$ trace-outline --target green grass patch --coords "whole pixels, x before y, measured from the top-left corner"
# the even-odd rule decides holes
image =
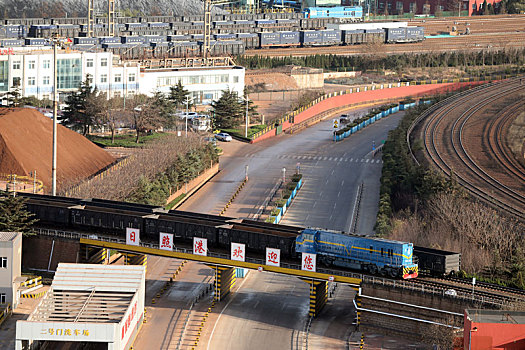
[[[87,138],[94,143],[102,147],[126,147],[128,148],[141,147],[148,143],[169,135],[165,133],[153,133],[151,134],[141,135],[138,143],[136,143],[136,134],[131,134],[115,135],[114,143],[111,142],[111,136],[104,136],[88,135]]]
[[[231,135],[234,135],[238,137],[243,138],[245,137],[245,127],[241,127],[237,129],[221,129],[221,131],[228,133]],[[264,124],[260,124],[262,125],[256,125],[249,127],[248,132],[248,138],[262,130],[263,130],[268,126]]]
[[[168,210],[170,210],[186,196],[185,192],[177,197],[167,205],[166,206],[165,208]]]

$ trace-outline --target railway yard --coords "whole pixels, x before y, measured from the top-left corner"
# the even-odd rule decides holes
[[[172,211],[160,206],[91,198],[74,198],[22,193],[29,211],[39,220],[25,242],[46,259],[31,272],[52,273],[59,258],[88,262],[145,265],[144,305],[130,341],[121,349],[252,349],[430,349],[448,336],[464,343],[454,349],[484,349],[486,339],[473,333],[484,332],[482,323],[468,319],[466,310],[495,309],[504,324],[524,326],[508,315],[521,315],[525,309],[525,290],[464,277],[460,250],[446,251],[444,245],[425,247],[403,241],[378,237],[376,221],[380,207],[381,172],[392,159],[381,156],[394,132],[409,113],[400,108],[402,97],[390,99],[397,112],[376,121],[346,140],[335,142],[335,126],[339,117],[351,118],[351,123],[371,111],[374,104],[347,106],[298,130],[273,132],[272,137],[253,144],[236,139],[218,144],[221,149],[220,171],[196,187],[195,191]],[[458,183],[472,197],[518,225],[525,225],[525,135],[515,136],[522,147],[510,146],[512,124],[525,113],[525,74],[477,83],[434,103],[415,118],[402,137],[414,166],[430,169]],[[327,24],[339,24],[336,19],[304,19],[298,14],[276,13],[260,15],[221,15],[213,18],[211,56],[299,57],[317,55],[376,55],[461,52],[481,52],[488,65],[499,51],[525,50],[525,15],[510,15],[410,19],[407,26],[424,28],[425,39],[388,44],[389,29],[367,33],[333,32],[332,45],[306,46],[305,32],[324,32]],[[29,50],[45,49],[54,30],[76,37],[68,47],[74,51],[111,51],[124,62],[207,56],[200,33],[205,27],[201,17],[147,16],[116,18],[116,36],[108,38],[108,28],[100,18],[94,27],[94,38],[86,37],[84,19],[25,19],[3,20],[0,30],[2,48],[19,47]],[[295,170],[300,177],[285,211],[279,211],[280,224],[261,220],[261,213],[272,212],[270,203]],[[15,322],[0,315],[0,345],[14,350]],[[45,340],[39,349],[59,348],[78,349],[102,348],[93,341],[70,345],[69,337],[62,342]],[[25,300],[15,320],[27,318],[27,308],[38,308],[37,303]],[[391,219],[402,231],[408,210]],[[278,265],[269,264],[269,248],[279,250]],[[241,244],[244,257],[234,260],[234,244]],[[259,82],[273,72],[253,70]],[[165,251],[164,235],[170,235],[173,246]],[[311,253],[314,257],[313,270],[304,265]],[[198,254],[196,242],[205,240],[204,252]],[[429,102],[430,97],[414,96],[418,104]],[[81,309],[78,318],[96,291],[94,287]],[[122,339],[132,321],[123,320]],[[130,238],[134,229],[141,234],[139,241]],[[499,68],[508,70],[516,62],[507,62]],[[18,25],[19,37],[7,32]],[[522,333],[513,342],[525,345]],[[359,37],[360,45],[346,44]],[[382,89],[374,92],[380,101]]]

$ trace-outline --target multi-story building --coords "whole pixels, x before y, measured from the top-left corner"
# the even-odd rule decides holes
[[[15,308],[19,301],[18,290],[21,274],[21,260],[22,238],[22,234],[15,232],[0,232],[0,304],[10,303]]]
[[[167,93],[170,86],[176,85],[179,80],[195,99],[196,104],[209,104],[213,100],[219,98],[222,91],[227,89],[236,91],[241,95],[244,88],[244,68],[237,66],[229,66],[197,68],[184,68],[154,69],[142,67],[138,61],[122,62],[119,57],[109,52],[83,52],[77,51],[67,52],[61,49],[57,55],[57,78],[59,98],[63,101],[66,95],[78,89],[79,85],[89,75],[92,85],[111,96],[128,96],[139,93],[151,95],[157,90]],[[17,48],[6,52],[0,56],[0,94],[5,93],[18,86],[22,96],[34,96],[40,99],[52,99],[53,87],[53,65],[54,61],[52,50],[42,48],[32,50]]]

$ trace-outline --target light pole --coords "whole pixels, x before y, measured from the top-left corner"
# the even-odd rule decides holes
[[[245,135],[246,139],[248,137],[248,133],[249,117],[249,100],[247,95],[247,93],[245,97],[246,103],[246,120],[245,131]]]
[[[471,350],[471,346],[472,334],[473,332],[477,332],[478,331],[477,327],[473,327],[475,328],[469,330],[469,343],[468,350]]]
[[[53,73],[54,77],[53,90],[53,123],[52,160],[52,195],[56,197],[56,181],[57,159],[57,104],[58,106],[57,99],[58,96],[57,91],[57,44],[56,40],[53,40]]]
[[[190,97],[188,96],[186,96],[186,107],[185,124],[185,135],[186,139],[188,135],[188,119],[189,107],[189,103]],[[193,98],[190,99],[193,100]]]

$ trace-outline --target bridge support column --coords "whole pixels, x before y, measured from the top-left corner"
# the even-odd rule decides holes
[[[84,258],[83,260],[87,263],[98,264],[108,264],[109,258],[108,249],[104,248],[90,247],[86,247]]]
[[[362,305],[362,300],[360,295],[358,291],[355,296],[355,302],[358,309],[356,309],[356,326],[358,330],[361,323],[361,317],[362,311],[360,311],[360,309]]]
[[[322,309],[325,305],[327,301],[328,296],[327,289],[327,281],[318,281],[305,279],[301,279],[310,285],[310,303],[309,316],[314,317],[318,316]]]
[[[147,271],[147,255],[141,254],[123,253],[124,255],[125,261],[125,265],[142,265],[145,267],[145,271]]]
[[[231,288],[235,285],[236,279],[235,268],[233,267],[218,266],[212,265],[207,265],[215,270],[215,293],[214,300],[219,301],[223,299],[231,292]]]

